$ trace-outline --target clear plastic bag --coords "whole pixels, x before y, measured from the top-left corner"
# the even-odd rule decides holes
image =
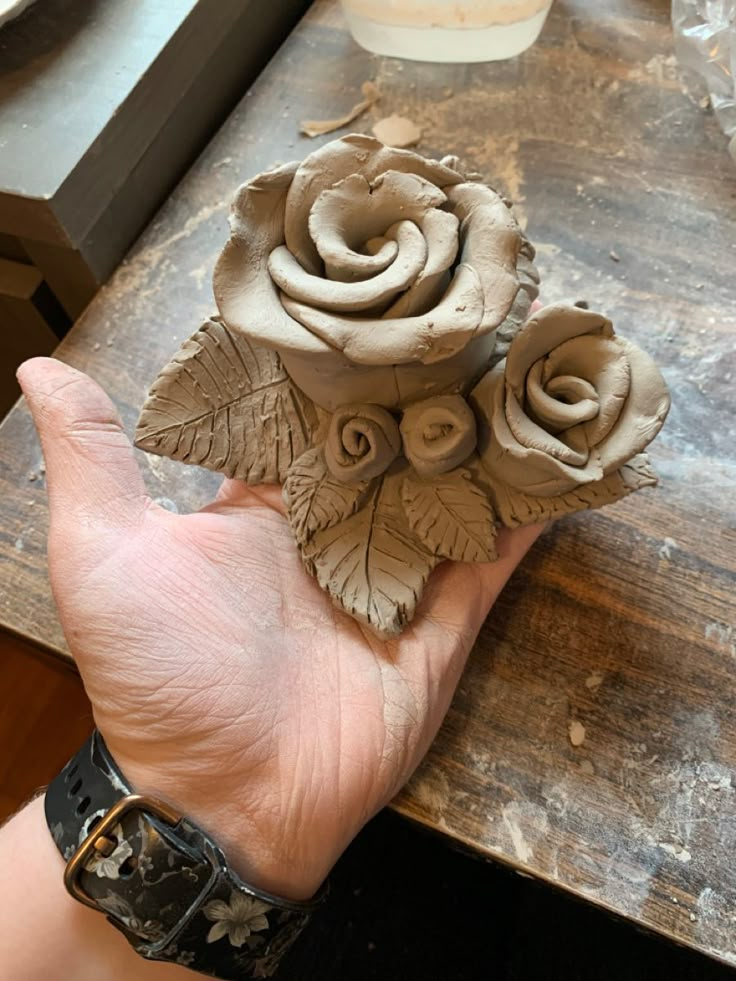
[[[736,0],[672,0],[672,18],[677,56],[682,65],[697,72],[707,83],[712,105],[723,128],[730,140],[729,151],[736,162]]]

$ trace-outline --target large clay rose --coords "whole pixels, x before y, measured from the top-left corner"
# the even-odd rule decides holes
[[[370,137],[354,135],[326,144],[299,164],[289,164],[255,178],[239,190],[232,210],[231,237],[216,266],[214,292],[225,324],[258,344],[277,350],[292,380],[319,405],[331,411],[344,402],[377,402],[392,409],[433,394],[467,392],[492,356],[495,338],[511,336],[525,318],[537,290],[538,278],[532,262],[533,251],[503,200],[490,188],[462,177],[451,158],[441,164],[408,151],[389,149]]]
[[[601,315],[573,307],[553,306],[541,310],[524,325],[511,343],[506,360],[487,373],[470,396],[479,420],[478,448],[484,468],[493,479],[531,496],[552,497],[600,480],[618,470],[649,444],[664,423],[670,402],[666,384],[654,362],[643,350],[615,335],[611,323]]]

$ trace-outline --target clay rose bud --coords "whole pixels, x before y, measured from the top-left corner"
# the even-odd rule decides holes
[[[463,177],[452,157],[441,163],[408,151],[391,148],[368,136],[352,135],[326,144],[302,161],[264,173],[239,189],[231,214],[231,237],[216,265],[214,293],[225,324],[255,344],[275,349],[294,383],[317,404],[331,412],[346,401],[379,402],[394,409],[433,394],[468,392],[488,364],[498,337],[501,350],[522,323],[537,292],[538,277],[532,261],[534,252],[503,199],[489,187]]]
[[[557,496],[610,475],[646,447],[661,428],[671,403],[664,379],[650,356],[633,344],[615,335],[611,323],[599,314],[573,307],[551,306],[541,310],[527,322],[512,341],[506,358],[483,378],[470,396],[479,421],[478,449],[485,469],[495,479],[530,496],[546,497]]]
[[[351,404],[339,407],[331,420],[325,448],[325,459],[332,476],[345,483],[355,483],[371,479],[385,472],[401,450],[401,439],[397,423],[388,411],[378,405],[368,404]]]
[[[476,448],[476,421],[473,413],[463,398],[458,395],[436,397],[414,404],[404,412],[400,428],[403,441],[404,454],[420,476],[435,476],[460,466]]]

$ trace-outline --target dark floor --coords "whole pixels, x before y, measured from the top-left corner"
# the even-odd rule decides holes
[[[387,811],[372,822],[345,855],[332,875],[330,900],[316,916],[279,973],[281,981],[469,981],[735,981],[736,971],[636,930],[627,924],[509,871],[461,855]]]

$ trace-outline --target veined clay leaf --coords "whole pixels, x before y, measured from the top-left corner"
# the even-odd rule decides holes
[[[283,496],[286,504],[290,523],[296,539],[300,545],[310,540],[316,532],[329,528],[351,516],[365,503],[370,485],[369,480],[353,484],[345,484],[335,479],[326,466],[323,447],[319,446],[304,453],[290,468],[284,482]]]
[[[540,523],[583,510],[594,509],[613,503],[644,487],[657,485],[658,480],[646,453],[637,455],[617,471],[602,479],[582,486],[566,494],[554,497],[532,497],[508,486],[489,481],[489,490],[500,519],[505,526],[511,528],[534,523]]]
[[[463,469],[439,475],[430,481],[407,476],[402,485],[402,501],[410,527],[430,552],[447,559],[466,562],[492,562],[498,557],[495,548],[496,529],[493,510],[485,493],[473,483],[470,472]]]
[[[210,469],[255,484],[283,481],[289,467],[309,446],[312,433],[318,424],[316,411],[311,401],[292,384],[275,352],[252,344],[245,336],[230,329],[218,318],[206,322],[183,346],[154,382],[140,415],[135,436],[136,446],[149,452]]]
[[[408,526],[401,504],[399,493],[401,476],[383,476],[374,484],[363,507],[347,519],[317,534],[301,549],[305,565],[339,606],[384,639],[397,636],[414,615],[428,577],[439,560],[427,551]]]

